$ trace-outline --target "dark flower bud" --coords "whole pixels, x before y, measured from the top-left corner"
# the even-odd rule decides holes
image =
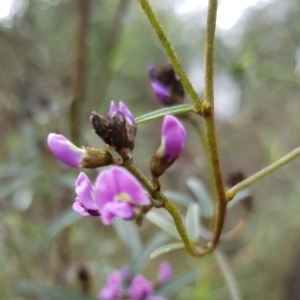
[[[164,65],[160,70],[156,70],[153,65],[148,67],[148,72],[150,76],[151,80],[151,85],[154,92],[156,96],[161,103],[166,106],[170,106],[180,104],[184,102],[185,92],[182,84],[174,70],[172,65],[168,63],[168,64]]]
[[[113,100],[111,102],[109,113],[107,117],[100,116],[96,112],[92,112],[90,119],[94,130],[99,137],[112,149],[117,151],[122,157],[125,160],[132,157],[131,151],[132,151],[135,145],[135,139],[137,128],[135,121],[133,116],[127,107],[120,101],[118,110]]]

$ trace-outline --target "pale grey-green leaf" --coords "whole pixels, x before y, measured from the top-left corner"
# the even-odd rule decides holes
[[[171,243],[160,247],[155,250],[150,254],[150,258],[153,259],[163,254],[171,252],[171,251],[184,248],[184,244],[180,242],[174,242],[176,243]]]
[[[191,203],[188,207],[186,215],[186,227],[187,233],[190,239],[190,240],[194,242],[198,240],[200,232],[200,211],[199,204],[197,203]]]

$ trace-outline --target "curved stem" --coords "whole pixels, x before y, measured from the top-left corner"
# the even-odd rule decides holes
[[[184,225],[180,214],[178,210],[174,204],[161,192],[156,190],[156,189],[148,179],[141,173],[139,169],[135,166],[128,160],[123,162],[124,167],[128,169],[141,183],[144,187],[154,199],[162,202],[162,206],[167,210],[172,217],[174,221],[175,225],[185,247],[188,253],[194,256],[203,256],[211,252],[210,249],[205,247],[203,248],[196,247],[189,239]]]
[[[203,104],[190,82],[186,74],[181,65],[180,61],[173,48],[170,42],[158,20],[151,6],[150,5],[148,0],[139,0],[141,6],[143,10],[147,16],[159,39],[172,64],[182,83],[184,87],[194,103],[197,110],[199,114],[202,114],[204,109]]]
[[[281,158],[270,165],[264,168],[246,179],[229,189],[226,194],[228,202],[229,201],[230,201],[238,191],[247,187],[262,178],[276,170],[286,164],[298,157],[300,154],[300,147],[298,147],[286,155]]]

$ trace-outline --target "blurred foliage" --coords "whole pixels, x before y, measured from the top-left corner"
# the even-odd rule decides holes
[[[172,282],[160,291],[160,295],[173,295],[171,299],[230,299],[227,287],[213,255],[199,259],[191,257],[180,249],[148,263],[149,256],[155,248],[174,241],[146,220],[137,233],[136,228],[115,228],[102,226],[97,218],[76,218],[67,208],[71,206],[74,196],[74,182],[78,172],[61,165],[48,151],[45,138],[50,131],[70,136],[69,112],[72,96],[71,87],[74,74],[75,44],[77,26],[75,0],[19,0],[17,10],[10,20],[0,20],[0,135],[1,139],[0,160],[0,299],[53,299],[41,292],[46,289],[54,299],[65,299],[59,286],[64,287],[69,295],[80,294],[81,286],[76,274],[82,265],[88,269],[92,283],[90,296],[94,297],[103,285],[108,272],[129,264],[134,272],[144,271],[148,278],[153,278],[161,259],[171,261],[176,276]],[[247,9],[231,30],[218,29],[216,51],[216,102],[219,142],[224,176],[234,170],[241,170],[249,175],[277,159],[300,144],[299,102],[300,46],[300,6],[298,0],[269,0]],[[149,62],[159,66],[168,60],[140,7],[133,1],[128,1],[121,14],[117,14],[121,0],[92,1],[86,38],[87,56],[87,95],[81,115],[84,124],[80,130],[82,144],[97,147],[104,145],[93,133],[89,124],[89,114],[93,109],[105,115],[111,99],[124,100],[136,117],[160,108],[152,93],[146,69]],[[237,238],[223,243],[219,246],[229,258],[228,264],[235,275],[242,299],[299,299],[299,264],[295,266],[300,257],[299,246],[300,213],[299,161],[295,161],[250,188],[256,203],[246,230]],[[183,14],[176,13],[175,8],[184,0],[164,1],[151,1],[179,56],[197,90],[201,95],[203,78],[202,65],[205,10],[200,9]],[[205,155],[195,132],[186,124],[189,133],[187,149],[162,179],[162,185],[178,205],[183,214],[188,203],[196,200],[190,178],[198,178],[209,189]],[[147,175],[149,159],[159,143],[160,119],[139,126],[135,154],[136,163]],[[226,231],[236,225],[242,215],[237,205],[228,212]],[[66,240],[57,238],[71,225]],[[66,257],[61,252],[62,242],[68,245]],[[204,215],[209,215],[211,207],[207,206]],[[96,171],[89,171],[90,175],[96,177]],[[127,242],[135,235],[135,243]],[[48,290],[52,286],[57,286],[56,290]],[[130,237],[118,238],[130,233]],[[205,189],[202,183],[199,189]]]

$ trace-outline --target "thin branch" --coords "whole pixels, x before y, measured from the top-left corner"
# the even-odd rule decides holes
[[[76,144],[80,144],[81,113],[84,101],[85,101],[86,83],[86,46],[87,26],[89,14],[90,0],[77,0],[77,19],[78,25],[76,45],[75,54],[75,71],[73,83],[73,89],[72,102],[70,106],[70,115],[71,137],[72,141]]]
[[[262,178],[288,163],[296,158],[300,155],[300,147],[298,147],[283,157],[266,167],[234,186],[228,190],[226,194],[227,196],[228,201],[230,201],[238,191],[247,187]]]
[[[151,6],[150,5],[148,0],[139,0],[141,6],[148,18],[160,41],[172,64],[182,83],[185,89],[190,96],[199,114],[203,114],[204,110],[203,104],[201,100],[194,89],[187,76],[181,65],[180,61],[173,48],[170,42],[158,20]]]
[[[204,98],[204,102],[213,106],[214,104],[214,83],[213,85],[214,79],[214,52],[215,32],[216,22],[217,10],[218,0],[210,0],[209,2],[207,20],[207,24],[205,38],[204,71],[205,77]]]

